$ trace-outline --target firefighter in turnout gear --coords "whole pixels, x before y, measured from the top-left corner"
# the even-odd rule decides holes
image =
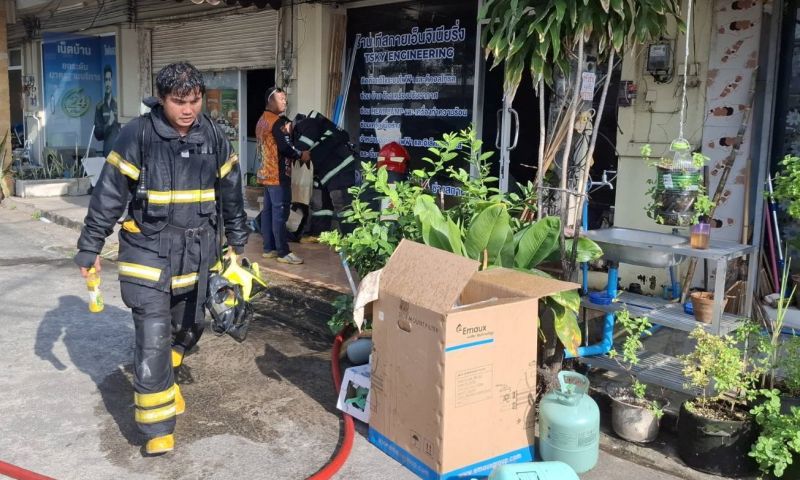
[[[356,171],[359,165],[355,158],[348,133],[336,126],[334,122],[318,112],[313,111],[304,117],[299,116],[295,119],[294,130],[295,143],[300,151],[310,151],[315,176],[309,232],[313,237],[331,229],[334,216],[339,225],[339,230],[346,234],[353,226],[341,223],[343,212],[350,208],[352,197],[347,190],[356,184]]]
[[[152,455],[174,449],[175,416],[183,412],[185,404],[172,369],[179,366],[185,353],[195,345],[203,332],[209,271],[219,260],[223,231],[230,249],[241,252],[247,240],[246,215],[243,208],[242,187],[238,157],[227,140],[208,117],[200,114],[205,86],[201,73],[189,63],[177,63],[166,66],[158,73],[156,81],[158,97],[146,100],[151,112],[131,121],[122,128],[95,187],[79,241],[75,260],[84,276],[92,266],[100,272],[99,253],[117,221],[128,211],[119,234],[119,277],[123,302],[131,309],[135,327],[134,378],[135,421],[146,439],[145,452]]]

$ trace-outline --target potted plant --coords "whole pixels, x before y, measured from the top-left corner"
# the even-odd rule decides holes
[[[760,391],[765,400],[750,410],[761,431],[748,455],[756,461],[761,472],[771,478],[778,478],[795,479],[800,478],[800,409],[796,406],[790,407],[788,412],[784,411],[779,391],[775,389],[769,389]]]
[[[747,342],[753,346],[754,354],[760,367],[763,372],[760,385],[765,390],[778,390],[784,407],[784,413],[788,413],[789,406],[800,406],[800,337],[793,336],[786,340],[783,339],[784,323],[788,308],[796,294],[796,286],[789,290],[789,273],[792,259],[788,259],[784,265],[780,288],[782,293],[777,304],[777,310],[774,319],[769,318],[769,335],[762,335],[762,326],[754,322],[748,322],[739,331],[748,335]]]
[[[645,209],[648,216],[660,224],[678,226],[689,226],[696,221],[694,206],[698,197],[704,192],[702,168],[709,159],[698,152],[690,153],[690,147],[688,142],[683,143],[675,141],[670,148],[674,153],[673,159],[662,157],[655,159],[651,158],[652,148],[648,145],[644,145],[641,150],[642,157],[651,165],[656,167],[657,175],[655,180],[647,179],[648,186],[647,195],[650,199]]]
[[[665,404],[647,396],[647,386],[640,382],[633,368],[639,364],[639,354],[643,349],[642,336],[650,334],[651,322],[645,317],[632,317],[626,308],[617,313],[616,318],[626,336],[621,347],[621,353],[614,349],[609,352],[609,357],[614,358],[630,377],[632,384],[628,387],[621,387],[609,389],[609,395],[612,401],[612,426],[616,434],[628,441],[640,443],[646,443],[655,440],[658,434],[660,420],[664,413]]]
[[[758,435],[756,426],[746,406],[747,401],[754,397],[754,386],[757,374],[753,369],[751,362],[739,346],[739,339],[731,336],[716,336],[699,327],[689,335],[697,344],[694,352],[680,357],[683,367],[683,373],[688,380],[688,386],[700,392],[696,398],[681,405],[677,427],[679,456],[689,466],[700,471],[725,476],[743,476],[756,469],[753,460],[747,455]]]
[[[694,219],[690,232],[690,244],[693,249],[707,249],[709,245],[710,235],[710,229],[709,218],[710,212],[715,208],[715,203],[709,199],[708,195],[702,194],[698,194],[693,205]]]

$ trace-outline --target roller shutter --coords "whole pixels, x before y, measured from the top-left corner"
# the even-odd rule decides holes
[[[154,26],[152,37],[152,64],[154,73],[165,65],[180,60],[187,60],[202,70],[274,68],[276,64],[276,48],[278,24],[278,12],[270,10],[261,10],[214,18],[195,19],[187,23],[174,23]]]

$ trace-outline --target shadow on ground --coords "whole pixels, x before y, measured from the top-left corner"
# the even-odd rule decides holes
[[[110,413],[117,430],[104,435],[103,442],[104,446],[110,438],[124,438],[128,445],[140,445],[142,441],[133,418],[133,393],[131,363],[134,332],[128,311],[107,304],[103,312],[96,314],[89,313],[87,304],[82,298],[75,296],[61,296],[58,307],[47,312],[38,328],[35,346],[35,352],[38,357],[50,363],[55,370],[64,371],[69,368],[54,350],[55,343],[62,341],[69,356],[69,363],[86,375],[96,384],[103,403],[96,409]]]

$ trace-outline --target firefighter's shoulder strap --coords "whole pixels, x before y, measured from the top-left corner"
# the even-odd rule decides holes
[[[151,221],[145,222],[143,217],[147,208],[150,168],[150,158],[152,150],[152,137],[154,129],[152,124],[151,113],[147,112],[140,117],[138,142],[140,165],[140,174],[134,190],[134,196],[132,204],[132,215],[141,231],[146,235],[154,235],[164,229],[169,222],[169,214],[162,220],[157,222]]]
[[[222,141],[220,137],[220,133],[215,121],[207,114],[204,113],[202,115],[209,124],[214,136],[213,142],[216,161],[216,169],[217,175],[215,183],[216,213],[218,242],[217,244],[219,259],[222,259],[223,255],[222,249],[225,237],[223,215],[221,184],[222,177],[220,173],[222,165],[227,159],[221,158],[221,153]]]

